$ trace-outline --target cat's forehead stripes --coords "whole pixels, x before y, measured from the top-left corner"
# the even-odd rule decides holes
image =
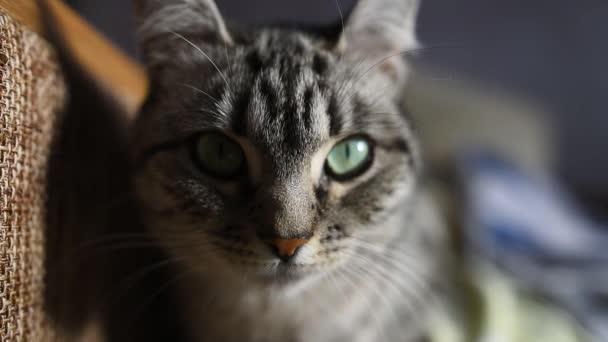
[[[339,83],[330,69],[336,59],[328,53],[317,48],[306,38],[300,35],[280,35],[271,33],[265,36],[239,59],[247,68],[249,77],[238,76],[239,85],[223,96],[230,96],[230,108],[223,108],[225,112],[231,113],[231,129],[238,134],[250,138],[262,149],[276,157],[282,157],[290,159],[314,150],[325,140],[337,134],[342,130],[344,122],[350,119],[342,117],[348,114],[340,98],[342,87],[336,87]]]
[[[392,142],[399,141],[399,146],[409,146],[409,129],[402,130],[400,126],[407,126],[398,110],[386,104],[392,100],[374,88],[370,91],[360,80],[367,69],[361,68],[359,63],[340,58],[316,44],[311,43],[311,39],[300,33],[271,31],[256,43],[227,50],[208,50],[221,70],[221,75],[204,58],[184,70],[184,86],[175,88],[167,103],[174,99],[179,99],[180,107],[191,109],[179,113],[160,111],[173,138],[186,136],[204,130],[224,130],[251,143],[256,152],[257,162],[267,165],[270,170],[285,174],[302,170],[303,165],[309,165],[321,148],[329,142],[339,140],[351,134],[367,134],[375,140],[378,147],[409,153],[404,149],[393,149],[388,147]],[[321,168],[314,168],[318,174]]]

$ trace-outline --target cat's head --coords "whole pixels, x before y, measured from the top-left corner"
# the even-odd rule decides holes
[[[207,273],[226,272],[265,280],[297,278],[320,273],[349,263],[360,248],[381,248],[392,239],[399,229],[407,229],[403,217],[416,180],[416,171],[419,162],[417,145],[399,101],[409,71],[404,55],[417,47],[413,28],[418,4],[413,0],[361,0],[347,20],[337,39],[333,40],[295,30],[266,28],[237,31],[226,26],[212,0],[142,0],[139,5],[143,46],[152,84],[150,95],[136,123],[137,190],[149,228],[173,256],[197,272]]]

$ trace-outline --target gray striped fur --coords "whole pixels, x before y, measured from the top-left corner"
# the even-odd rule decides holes
[[[418,177],[421,169],[419,149],[407,115],[398,103],[408,75],[407,61],[399,54],[417,47],[414,31],[417,2],[413,0],[363,0],[353,12],[340,37],[325,37],[304,31],[275,27],[241,31],[226,26],[212,0],[174,0],[166,2],[148,0],[140,2],[142,40],[152,83],[151,93],[135,126],[135,154],[140,162],[136,182],[141,206],[150,232],[180,266],[181,305],[191,319],[189,325],[196,341],[418,341],[424,334],[424,318],[434,296],[434,284],[444,250],[443,231],[436,211]],[[248,169],[245,176],[231,181],[219,181],[199,171],[191,162],[187,146],[190,136],[207,129],[225,132],[240,143],[247,157]],[[349,135],[364,135],[375,141],[374,160],[369,170],[349,182],[336,182],[323,173],[324,158],[333,144]],[[307,235],[312,237],[295,258],[295,267],[286,271],[257,236],[269,230],[284,237]]]

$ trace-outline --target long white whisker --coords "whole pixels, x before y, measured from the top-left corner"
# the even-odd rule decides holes
[[[228,60],[228,65],[230,73],[233,74],[234,74],[234,72],[232,64],[232,60],[229,56],[228,51],[228,45],[226,44],[224,44],[224,50],[226,58],[227,62]]]
[[[407,298],[416,298],[416,293],[412,290],[408,289],[404,284],[397,283],[390,274],[377,267],[372,261],[363,259],[359,261],[366,262],[367,268],[360,265],[353,264],[351,267],[355,267],[363,273],[367,274],[369,278],[373,280],[377,277],[383,278],[376,280],[377,285],[385,284],[391,287],[395,292],[403,295]],[[390,314],[396,323],[400,323],[400,318],[394,307],[395,303],[388,298],[388,295],[379,288],[375,287],[371,289],[376,293],[378,297],[386,302],[386,306],[390,309]],[[414,312],[414,306],[408,300],[407,304],[410,312]]]
[[[185,37],[178,33],[173,31],[168,31],[170,32],[176,36],[183,40],[194,48],[204,56],[214,67],[218,72],[224,81],[226,85],[230,90],[231,88],[224,74],[208,55],[199,47]]]
[[[347,267],[340,270],[336,270],[338,275],[342,274],[342,278],[349,282],[354,289],[364,286],[365,288],[370,289],[370,285],[365,283],[364,281],[362,285],[358,286],[354,283],[351,277],[362,277],[354,270]],[[371,316],[374,321],[375,327],[374,331],[378,331],[382,334],[384,338],[379,341],[386,341],[386,335],[382,327],[382,320],[378,316],[378,314],[374,309],[370,310]],[[375,305],[365,296],[360,296],[370,308],[373,308]],[[344,273],[349,272],[351,273]]]
[[[428,306],[429,302],[435,300],[435,295],[431,292],[429,287],[420,288],[412,285],[415,285],[407,281],[412,279],[410,277],[402,278],[390,274],[386,274],[385,282],[399,294],[403,295],[404,303],[407,308],[409,314],[414,313]],[[373,262],[369,269],[360,266],[363,272],[373,273],[370,271],[373,270],[378,274],[383,269],[375,267]]]
[[[357,65],[353,68],[349,74],[348,78],[346,80],[340,88],[338,92],[337,92],[340,97],[344,96],[346,97],[339,102],[340,106],[343,106],[346,101],[352,98],[356,93],[354,90],[356,85],[355,78],[359,76],[360,69],[367,58],[367,56],[363,56],[360,60]]]
[[[317,287],[304,287],[301,296],[303,303],[308,303],[314,305],[314,309],[309,312],[314,312],[316,316],[320,313],[324,315],[332,311],[327,308],[332,306],[328,305],[320,305],[322,304],[326,304],[327,301],[318,301],[318,292],[313,290]],[[322,281],[329,277],[329,273],[325,273],[322,278]]]
[[[213,101],[216,106],[218,105],[220,101],[219,100],[208,93],[198,88],[188,84],[182,83],[177,83],[180,85],[188,88],[197,92],[201,93],[209,98]]]
[[[356,245],[363,247],[368,247],[369,250],[380,254],[380,257],[384,253],[390,252],[391,254],[396,252],[408,257],[414,257],[417,255],[410,251],[393,249],[387,249],[387,247],[375,244],[371,242],[356,236],[349,237],[354,240]]]
[[[408,261],[413,256],[402,253],[392,252],[396,254],[397,258],[391,258],[388,256],[377,253],[377,251],[372,250],[364,246],[359,246],[365,250],[365,248],[369,252],[375,257],[380,258],[384,262],[402,272],[406,273],[411,276],[420,276],[419,272],[424,271],[424,269],[419,266]],[[425,286],[427,285],[421,282],[420,286]],[[402,263],[408,263],[407,266]],[[398,262],[393,259],[398,259]]]
[[[359,253],[352,252],[352,257],[356,260],[358,260],[366,264],[367,267],[375,269],[378,273],[384,277],[389,278],[396,278],[394,274],[390,272],[390,270],[380,267],[378,262],[374,260]],[[385,260],[385,262],[389,262],[389,266],[395,268],[401,272],[408,273],[409,277],[414,278],[421,276],[413,268],[409,268],[405,266],[391,261],[393,260]],[[424,282],[416,281],[417,284],[413,284],[419,286],[422,288],[427,286]]]
[[[341,22],[342,35],[345,31],[345,27],[343,13],[341,7],[339,3],[339,0],[335,0],[335,4],[336,4],[339,15]]]
[[[339,43],[337,44],[341,44],[345,38],[345,27],[343,13],[341,7],[339,3],[339,0],[335,0],[335,2],[339,15],[341,23],[341,33],[339,39]],[[339,63],[341,63],[345,54],[341,53],[340,52],[340,56]]]
[[[406,267],[402,265],[396,264],[389,265],[401,272],[407,273],[408,277],[406,278],[397,277],[397,275],[406,275],[399,273],[393,273],[389,270],[382,267],[376,261],[359,254],[354,254],[353,258],[357,259],[361,262],[366,264],[367,270],[373,270],[387,280],[397,288],[398,292],[402,292],[398,289],[401,288],[408,293],[406,294],[418,300],[418,292],[432,295],[427,284],[420,279],[421,274],[414,272],[414,269]],[[403,283],[404,280],[412,281],[412,283]]]
[[[370,253],[375,257],[379,258],[384,262],[400,271],[405,273],[411,277],[414,282],[415,280],[420,288],[427,288],[429,285],[418,278],[424,274],[419,273],[425,271],[423,267],[410,261],[412,258],[419,257],[415,254],[411,253],[406,253],[406,251],[398,250],[391,250],[389,251],[366,241],[358,240],[357,246]],[[407,262],[407,266],[403,264]],[[390,255],[386,255],[387,252]],[[362,255],[356,255],[362,257]]]

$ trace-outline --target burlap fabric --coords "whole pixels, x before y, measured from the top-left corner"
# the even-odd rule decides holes
[[[0,13],[0,341],[49,341],[55,339],[43,309],[44,273],[44,193],[48,158],[55,118],[64,99],[64,88],[58,66],[54,60],[51,49],[43,39],[25,29],[6,14]]]

